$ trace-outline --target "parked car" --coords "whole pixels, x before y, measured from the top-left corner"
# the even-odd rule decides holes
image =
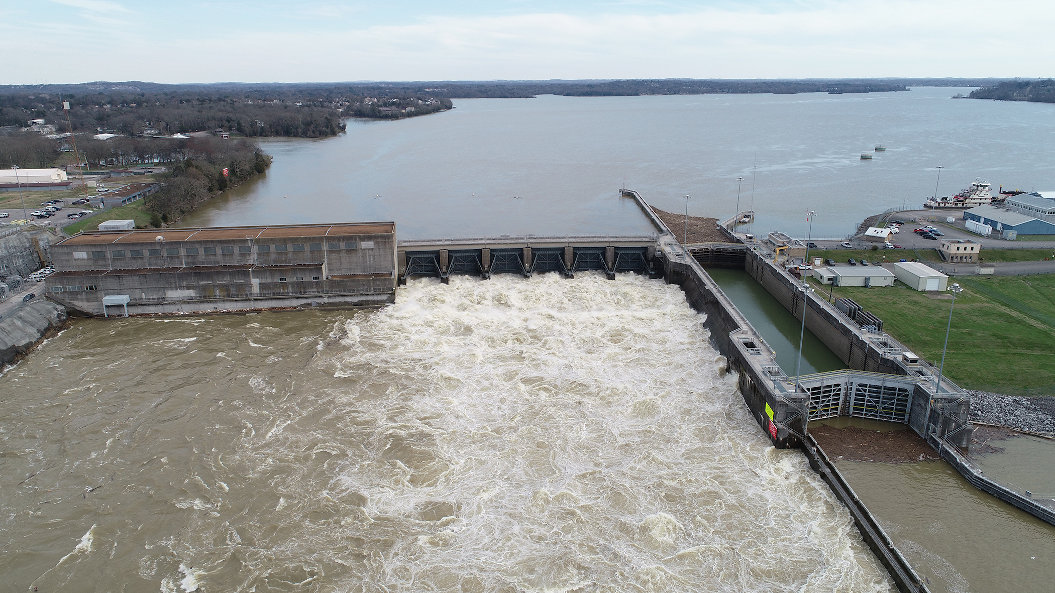
[[[824,260],[826,265],[831,266],[835,266],[836,264],[836,262],[832,259],[829,258]]]
[[[807,244],[807,248],[812,249],[817,249],[818,247],[818,245],[814,242],[808,242]]]
[[[891,223],[897,225],[901,225],[905,224],[904,221],[899,220],[895,219],[896,220],[892,220]]]
[[[23,302],[28,302],[36,297],[35,293],[27,293],[23,298]]]
[[[937,240],[936,236],[930,233],[926,233],[921,235],[924,239],[933,240]]]
[[[848,258],[847,263],[852,266],[856,266],[857,265],[857,261],[854,258],[850,257],[852,258]]]
[[[898,244],[893,244],[893,248],[898,249],[902,249],[903,247],[902,245]]]
[[[900,232],[900,228],[897,226],[890,226],[889,229],[891,233],[896,234]]]
[[[844,248],[851,248],[854,246],[849,242],[843,242],[839,245]]]
[[[884,248],[887,249],[891,249],[895,248],[894,244],[893,244],[889,242],[884,242]]]
[[[935,228],[934,229],[930,229],[930,234],[937,236],[944,236],[944,233],[939,230]]]
[[[860,261],[860,265],[865,266],[869,266],[870,264],[868,260],[862,258]]]

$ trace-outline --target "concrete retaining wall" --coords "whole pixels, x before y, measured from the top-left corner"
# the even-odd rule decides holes
[[[681,251],[668,249],[662,252],[668,256],[662,262],[667,282],[679,285],[693,308],[706,314],[705,327],[709,330],[711,342],[727,359],[730,371],[738,373],[739,388],[752,415],[777,448],[791,448],[801,446],[805,431],[807,395],[803,393],[788,392],[783,386],[787,378],[780,372],[773,352],[723,292],[694,260]]]
[[[861,331],[856,328],[836,309],[812,291],[807,298],[806,327],[850,368],[866,371],[893,374],[906,374],[906,370],[867,341]],[[747,251],[745,270],[796,318],[801,320],[803,301],[800,281],[765,261],[759,254],[753,251]]]

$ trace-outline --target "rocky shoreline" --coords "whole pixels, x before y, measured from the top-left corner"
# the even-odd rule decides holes
[[[971,397],[971,422],[1005,427],[1020,431],[1051,437],[1055,437],[1055,397],[1032,397],[1016,396],[973,390],[965,390]]]
[[[18,361],[44,339],[60,331],[68,321],[68,315],[66,309],[57,303],[46,299],[40,299],[22,306],[0,320],[0,369],[7,365]]]

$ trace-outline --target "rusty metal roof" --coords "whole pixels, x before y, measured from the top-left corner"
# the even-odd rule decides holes
[[[354,223],[221,227],[177,229],[142,229],[127,231],[91,231],[83,232],[62,241],[56,245],[99,245],[119,243],[155,243],[160,236],[162,242],[185,242],[248,239],[258,240],[267,239],[318,238],[344,236],[392,234],[395,230],[395,222],[369,222],[365,223]]]

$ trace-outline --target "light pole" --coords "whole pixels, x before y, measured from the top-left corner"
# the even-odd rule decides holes
[[[943,168],[943,166],[939,165],[935,168],[937,168],[937,176],[935,189],[934,196],[934,200],[937,201],[938,185],[940,181],[940,173]]]
[[[803,304],[800,329],[800,338],[796,368],[796,390],[800,390],[800,382],[799,382],[804,334],[804,327],[809,289],[808,282],[804,273],[801,274],[802,284],[801,290],[802,292]],[[812,219],[815,215],[815,211],[809,210],[806,215],[809,226],[806,250],[804,258],[808,258],[803,262],[808,261],[809,243],[811,239],[812,225]]]
[[[742,182],[743,178],[742,176],[737,178],[738,182],[738,187],[736,208],[736,212],[735,217],[736,219],[733,226],[735,227],[739,220],[739,213],[740,215],[739,207],[739,203],[740,199]]]
[[[941,388],[940,383],[943,372],[948,340],[951,327],[951,320],[956,296],[964,290],[958,283],[954,283],[948,288],[952,294],[952,302],[950,306],[950,311],[947,325],[947,329],[943,348],[943,352],[936,384],[935,389],[935,394],[940,393]]]
[[[690,197],[687,193],[684,197],[685,197],[685,216],[684,221],[683,240],[683,244],[687,244],[687,238],[688,216],[688,202]]]
[[[16,183],[18,187],[19,195],[21,201],[25,223],[23,224],[28,224],[28,212],[25,205],[24,201],[24,197],[21,186],[19,177],[18,172],[19,167],[16,165],[11,166],[15,171]]]

